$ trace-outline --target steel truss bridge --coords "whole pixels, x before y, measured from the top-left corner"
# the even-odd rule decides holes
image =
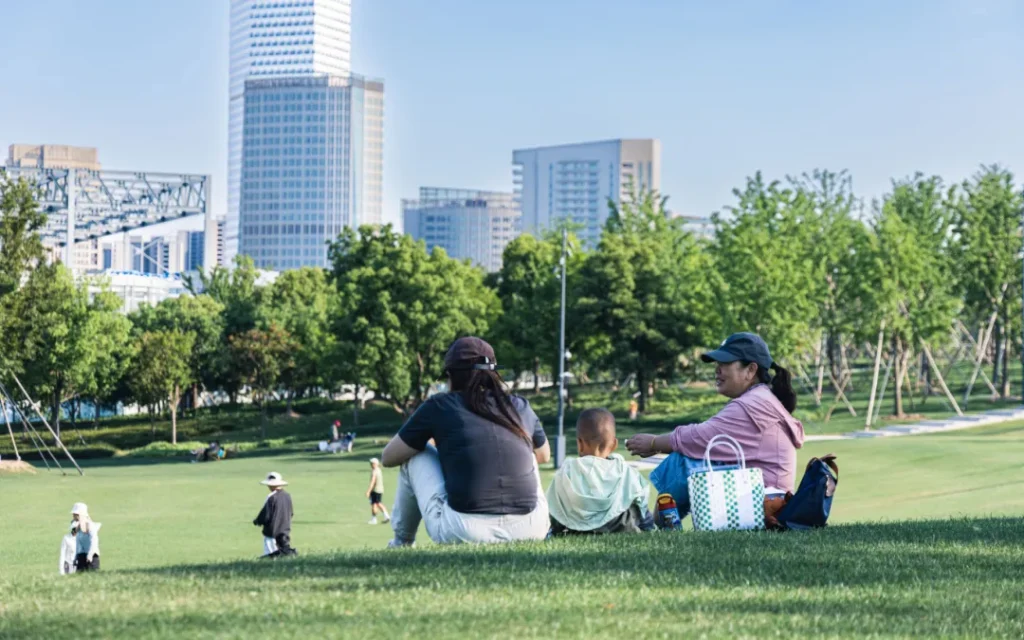
[[[47,215],[47,222],[40,236],[47,247],[64,249],[63,261],[69,266],[74,264],[73,247],[76,242],[133,230],[182,217],[208,214],[210,177],[206,175],[76,169],[46,169],[19,167],[0,167],[0,174],[13,179],[23,178],[33,184],[39,206]]]

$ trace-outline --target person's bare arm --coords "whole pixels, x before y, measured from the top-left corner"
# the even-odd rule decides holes
[[[631,454],[646,457],[660,453],[672,453],[671,433],[658,435],[648,434],[637,434],[628,439],[625,444]]]
[[[374,474],[371,471],[371,476],[368,488],[366,492],[366,497],[368,498],[369,497],[375,482]]]
[[[551,454],[550,443],[546,440],[544,444],[540,447],[535,449],[535,454],[538,464],[543,464],[549,462],[551,458]]]
[[[381,456],[381,464],[385,467],[396,467],[401,465],[420,452],[406,444],[397,434],[389,442],[384,449]]]

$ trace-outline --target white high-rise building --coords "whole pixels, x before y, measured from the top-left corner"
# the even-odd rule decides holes
[[[289,76],[311,76],[323,74],[346,76],[350,73],[351,0],[231,0],[230,24],[229,133],[228,166],[228,210],[225,222],[224,260],[230,264],[238,250],[240,190],[244,115],[244,94],[246,81]]]
[[[428,250],[438,247],[444,248],[448,255],[457,259],[468,259],[488,272],[500,271],[505,247],[518,235],[520,214],[511,193],[456,189],[421,187],[418,200],[402,200],[405,233],[417,240],[424,240]]]
[[[259,269],[282,270],[309,266],[328,267],[328,242],[335,240],[344,228],[380,224],[382,207],[384,83],[352,74],[345,76],[292,77],[250,81],[246,82],[243,160],[240,207],[239,253],[251,256]]]
[[[609,214],[608,200],[617,204],[632,191],[660,190],[660,173],[661,145],[658,139],[621,139],[607,141],[562,145],[513,151],[514,190],[522,212],[522,231],[535,234],[555,226],[564,218],[582,227],[578,233],[581,240],[591,246],[596,245]]]

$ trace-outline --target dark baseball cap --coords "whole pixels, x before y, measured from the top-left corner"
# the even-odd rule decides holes
[[[485,341],[477,337],[468,336],[460,338],[453,342],[446,354],[444,364],[446,370],[467,370],[472,369],[493,370],[497,368],[496,360],[493,348]]]
[[[707,363],[714,362],[728,363],[741,360],[748,362],[753,362],[766,371],[770,369],[773,363],[768,346],[760,336],[747,332],[741,332],[730,335],[721,345],[718,349],[701,355],[701,360]]]

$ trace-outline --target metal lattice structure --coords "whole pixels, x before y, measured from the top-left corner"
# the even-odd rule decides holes
[[[207,214],[210,177],[206,175],[76,169],[0,168],[0,172],[12,178],[23,178],[35,185],[37,198],[41,209],[47,213],[47,223],[41,235],[45,245],[66,248],[66,263],[71,264],[70,250],[75,242],[132,230],[186,216]]]

